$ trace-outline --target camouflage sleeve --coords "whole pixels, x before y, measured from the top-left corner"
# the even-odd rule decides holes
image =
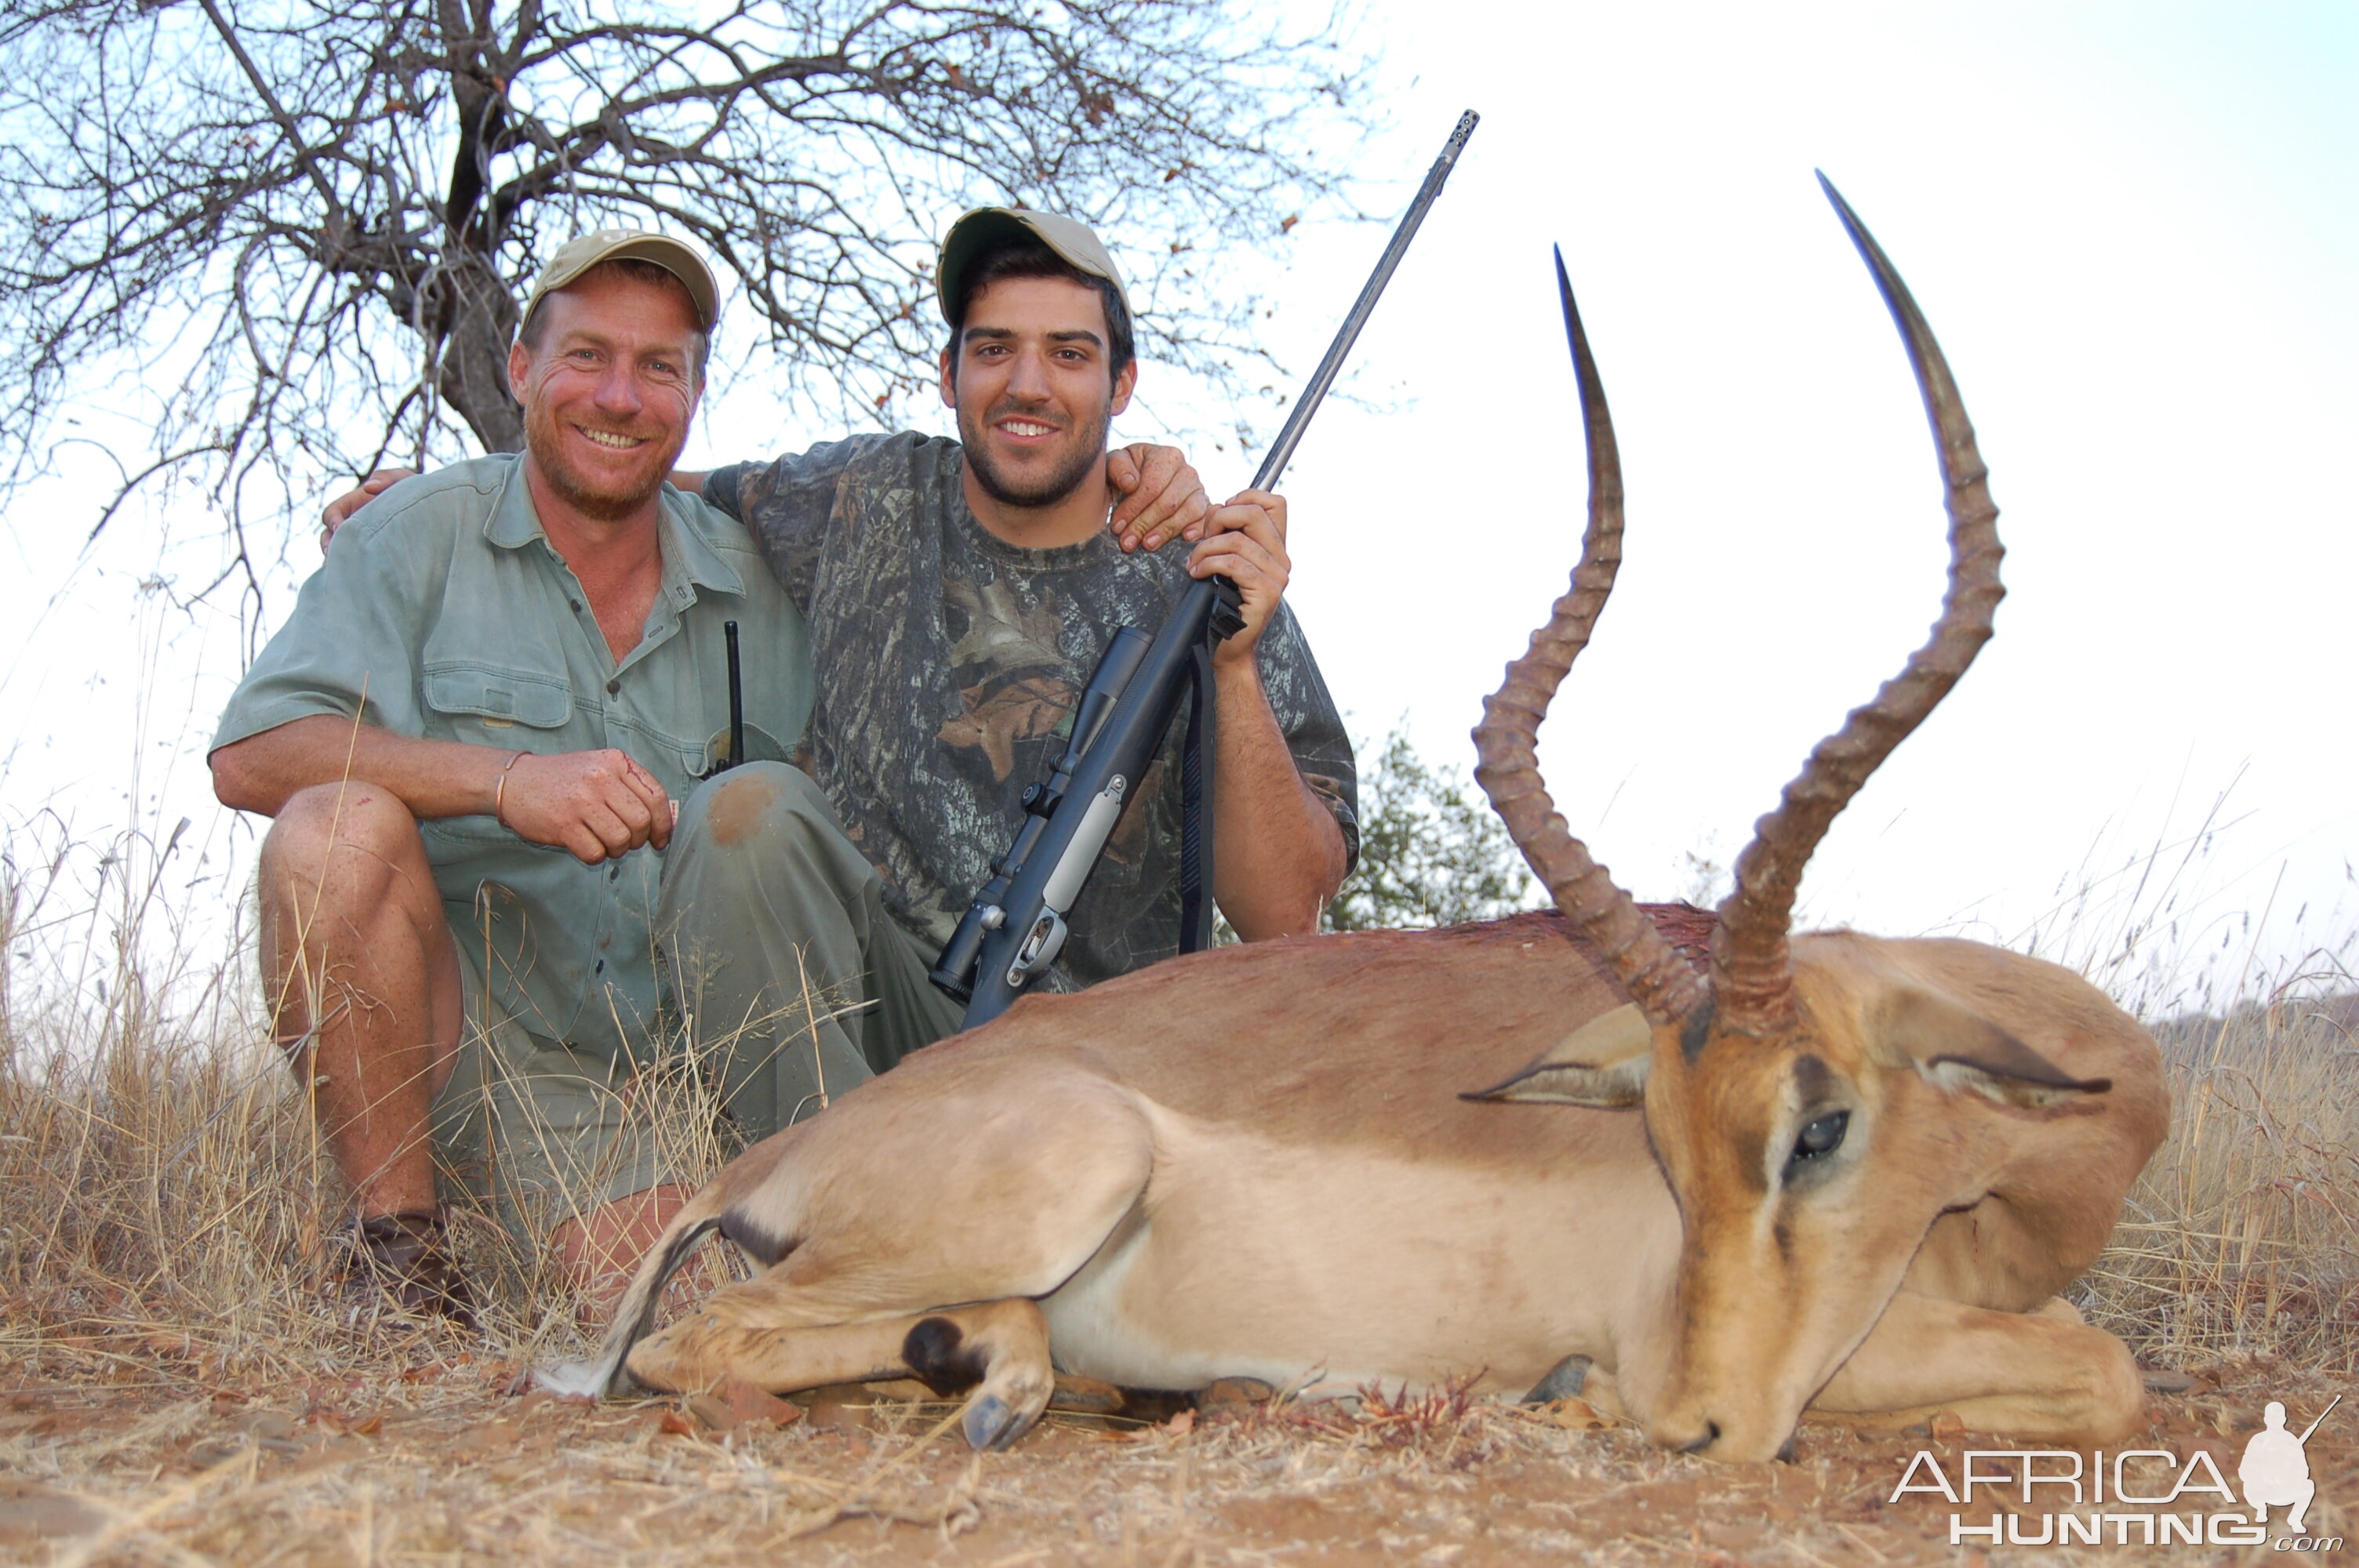
[[[1269,703],[1302,778],[1335,817],[1346,845],[1347,875],[1356,865],[1361,846],[1356,805],[1356,767],[1351,742],[1307,643],[1288,607],[1282,602],[1256,653]]]
[[[864,436],[819,445],[803,453],[785,455],[770,461],[741,463],[715,470],[706,478],[703,500],[744,524],[758,541],[767,565],[799,609],[808,611],[816,566],[836,509],[838,483],[849,463],[885,437]]]

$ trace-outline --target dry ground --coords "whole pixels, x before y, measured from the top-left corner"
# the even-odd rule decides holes
[[[0,849],[0,1563],[408,1564],[935,1562],[1023,1568],[1074,1563],[1504,1563],[1551,1559],[1862,1568],[1912,1562],[2296,1561],[2270,1549],[1950,1547],[1946,1503],[1891,1497],[1912,1454],[1930,1449],[1954,1476],[1969,1440],[1948,1422],[1897,1438],[1806,1426],[1793,1463],[1730,1468],[1658,1453],[1630,1431],[1591,1429],[1583,1407],[1228,1405],[1199,1412],[1169,1402],[1125,1418],[1056,1415],[1010,1454],[974,1457],[942,1421],[951,1407],[834,1395],[781,1428],[669,1400],[592,1407],[506,1394],[522,1363],[581,1351],[575,1301],[539,1252],[504,1247],[497,1226],[468,1222],[457,1233],[488,1320],[483,1339],[418,1331],[390,1341],[330,1310],[342,1195],[293,1079],[266,1042],[241,969],[183,972],[173,934],[143,936],[154,879],[138,857],[110,858],[91,935],[75,948],[49,947],[58,860],[41,883]],[[2175,1124],[2075,1300],[2151,1367],[2201,1374],[2192,1385],[2150,1400],[2154,1448],[2212,1451],[2228,1477],[2266,1400],[2282,1399],[2303,1425],[2338,1392],[2350,1395],[2311,1440],[2315,1534],[2359,1537],[2359,1006],[2337,958],[2252,1003],[2158,1026],[2173,1084]],[[692,1071],[643,1088],[683,1171],[711,1171],[726,1153]]]
[[[941,1563],[995,1565],[1422,1563],[1468,1568],[1554,1558],[1626,1563],[1787,1563],[1820,1568],[1960,1561],[2032,1564],[2104,1555],[2227,1563],[2289,1560],[2268,1548],[1951,1548],[1947,1504],[1917,1495],[1888,1501],[1910,1455],[1930,1449],[1954,1478],[1969,1440],[1955,1431],[1875,1437],[1821,1424],[1804,1428],[1792,1463],[1726,1467],[1663,1454],[1627,1430],[1591,1430],[1578,1404],[1535,1410],[1421,1400],[1402,1409],[1242,1405],[1150,1421],[1053,1415],[1012,1453],[974,1456],[942,1422],[956,1407],[825,1393],[784,1429],[661,1399],[598,1406],[504,1392],[516,1364],[477,1360],[439,1337],[420,1336],[407,1374],[210,1390],[203,1373],[147,1352],[107,1363],[100,1348],[57,1347],[0,1397],[0,1562],[56,1564],[158,1563],[262,1564]],[[2285,1399],[2301,1425],[2337,1391],[2359,1395],[2359,1380],[2253,1363],[2206,1369],[2190,1390],[2151,1399],[2152,1447],[2210,1450],[2228,1477],[2267,1399]],[[2312,1438],[2313,1536],[2359,1535],[2359,1400],[2352,1398]]]

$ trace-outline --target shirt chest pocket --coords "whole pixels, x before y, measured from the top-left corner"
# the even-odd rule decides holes
[[[507,668],[477,661],[428,662],[421,670],[423,702],[454,740],[491,745],[519,744],[537,751],[541,747],[513,739],[516,729],[546,732],[562,729],[572,718],[573,699],[570,683],[561,676]]]

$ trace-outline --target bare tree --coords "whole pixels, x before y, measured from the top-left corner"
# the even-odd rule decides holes
[[[135,364],[153,449],[131,465],[98,526],[144,479],[171,470],[201,476],[236,530],[332,472],[520,445],[522,427],[503,368],[523,290],[539,261],[571,232],[615,220],[693,236],[739,292],[723,332],[754,331],[810,406],[876,416],[920,389],[940,335],[928,277],[934,235],[964,205],[1015,200],[1097,220],[1121,242],[1152,352],[1216,374],[1249,352],[1253,300],[1223,296],[1197,263],[1218,248],[1274,242],[1306,203],[1334,194],[1338,171],[1305,152],[1324,127],[1355,114],[1343,85],[1353,67],[1327,42],[1276,38],[1211,0],[743,0],[699,7],[612,0],[0,0],[0,489],[43,469],[60,401]],[[168,393],[153,385],[159,363],[188,374]]]

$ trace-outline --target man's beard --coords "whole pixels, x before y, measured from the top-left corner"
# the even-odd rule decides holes
[[[1064,500],[1103,466],[1111,411],[1101,410],[1093,421],[1076,429],[1071,452],[1063,464],[1044,480],[1027,485],[999,470],[986,451],[984,440],[992,420],[1006,413],[1022,414],[1022,408],[1005,402],[980,417],[973,417],[962,407],[957,420],[964,450],[964,460],[985,493],[1003,505],[1030,509],[1046,508]]]
[[[603,487],[571,465],[565,455],[562,435],[554,414],[543,405],[527,407],[526,446],[546,482],[558,497],[586,517],[601,522],[620,522],[635,514],[660,490],[679,452],[677,447],[667,459],[654,465],[650,475],[640,484],[627,491]]]

